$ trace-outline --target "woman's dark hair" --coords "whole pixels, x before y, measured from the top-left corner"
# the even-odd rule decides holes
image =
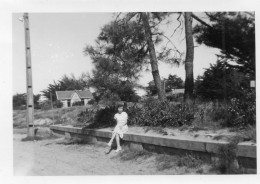
[[[116,107],[119,108],[121,107],[124,108],[124,105],[122,104],[120,104]]]

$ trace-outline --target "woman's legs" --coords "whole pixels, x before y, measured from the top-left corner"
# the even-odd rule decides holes
[[[119,135],[120,134],[116,133],[116,138],[117,146],[117,150],[115,151],[120,151],[121,150],[120,141]]]
[[[110,146],[111,146],[114,139],[116,135],[116,134],[117,133],[113,132],[112,136],[108,144]]]

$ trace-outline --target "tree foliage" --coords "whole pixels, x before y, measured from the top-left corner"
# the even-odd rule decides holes
[[[201,97],[201,98],[210,100],[219,99],[221,100],[224,99],[224,84],[223,82],[224,74],[225,72],[226,84],[227,98],[230,99],[235,97],[237,98],[241,98],[245,95],[244,93],[244,89],[249,88],[250,78],[243,73],[239,71],[239,69],[231,67],[226,63],[224,62],[219,61],[215,64],[210,64],[210,68],[206,69],[206,70],[202,76],[198,76],[195,82],[195,93],[197,97]]]
[[[56,93],[56,91],[74,90],[83,90],[88,87],[88,76],[85,74],[83,74],[77,79],[72,73],[71,76],[65,75],[60,79],[62,80],[55,81],[51,84],[48,85],[47,89],[41,91],[46,98],[50,100],[52,94],[52,100],[55,101],[57,100]]]
[[[140,72],[145,68],[152,64],[153,75],[158,73],[159,74],[156,57],[160,58],[162,60],[164,59],[168,61],[166,57],[170,55],[170,50],[164,49],[161,53],[157,52],[153,52],[153,58],[151,59],[150,52],[152,52],[151,47],[162,42],[163,38],[163,33],[159,28],[160,23],[170,14],[162,12],[160,13],[155,12],[145,13],[145,18],[143,13],[132,12],[134,13],[119,13],[114,21],[111,22],[103,27],[96,41],[96,45],[92,46],[87,46],[84,50],[85,54],[90,56],[95,66],[93,71],[92,84],[96,87],[99,92],[104,94],[104,90],[110,90],[110,92],[117,93],[122,98],[118,91],[118,86],[123,87],[122,92],[126,90],[132,94],[130,88],[136,87],[136,80],[138,80],[140,76]],[[160,79],[155,83],[160,83]],[[158,79],[158,76],[156,75],[155,78]],[[146,36],[149,35],[149,38]]]
[[[106,25],[102,28],[101,32],[96,40],[96,46],[88,46],[84,49],[84,53],[91,58],[95,68],[92,71],[93,76],[92,76],[90,81],[90,85],[96,88],[100,98],[104,97],[104,99],[107,99],[106,94],[111,93],[115,96],[117,95],[121,100],[126,101],[135,101],[139,98],[135,93],[134,89],[137,85],[136,81],[140,78],[140,73],[143,69],[148,63],[147,52],[148,54],[147,44],[145,40],[145,34],[143,28],[135,21],[129,21],[125,25],[120,18],[120,21],[113,21]]]
[[[24,93],[18,93],[14,95],[13,96],[13,109],[26,109],[26,103],[27,105],[26,98],[26,94]],[[35,94],[37,95],[33,95],[34,107],[35,109],[39,108],[39,100],[41,96],[40,94]]]
[[[194,33],[196,40],[199,44],[204,44],[208,46],[220,49],[223,57],[228,59],[228,61],[235,61],[238,65],[232,67],[237,67],[242,72],[251,75],[251,78],[254,78],[255,72],[255,18],[253,14],[249,14],[245,12],[216,12],[212,13],[206,13],[210,21],[211,27],[200,25],[195,26]]]
[[[184,82],[181,78],[176,75],[169,75],[167,79],[164,79],[165,85],[165,92],[167,93],[171,91],[173,90],[171,89],[179,89],[184,87]],[[148,95],[156,95],[157,93],[157,91],[153,81],[151,81],[148,83],[148,87],[146,87],[146,92],[147,90]],[[162,85],[162,88],[164,88],[164,82]]]

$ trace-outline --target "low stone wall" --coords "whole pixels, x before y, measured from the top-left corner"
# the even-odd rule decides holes
[[[133,133],[125,133],[122,143],[122,146],[128,148],[132,150],[146,150],[155,152],[159,153],[174,154],[179,154],[192,153],[198,155],[206,160],[210,161],[215,160],[218,153],[219,148],[224,145],[228,144],[228,142],[212,141],[202,141],[189,139],[161,136],[149,135]],[[54,125],[50,129],[55,133],[63,135],[68,138],[73,137],[82,139],[90,143],[107,143],[111,137],[112,132],[108,130],[101,130],[87,129],[74,127]],[[245,143],[239,143],[237,146],[237,156],[239,165],[247,168],[251,168],[256,169],[256,146]]]

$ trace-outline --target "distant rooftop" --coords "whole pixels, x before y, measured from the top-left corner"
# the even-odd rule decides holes
[[[93,98],[93,97],[92,93],[88,90],[81,91],[79,90],[76,90],[72,91],[56,91],[56,95],[58,100],[62,100],[71,99],[73,94],[76,92],[79,96],[79,97],[84,99],[85,98]]]

